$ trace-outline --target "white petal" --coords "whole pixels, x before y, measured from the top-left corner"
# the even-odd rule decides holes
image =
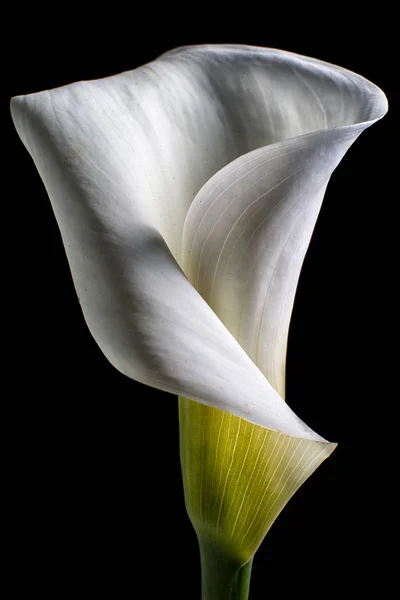
[[[203,187],[189,210],[183,237],[185,263],[184,270],[193,284],[278,392],[283,398],[285,391],[285,363],[288,328],[296,289],[302,264],[312,233],[330,174],[358,133],[332,130],[299,137],[289,141],[269,146],[241,157],[220,171]]]
[[[231,107],[242,95],[230,97],[229,81],[234,69],[232,65],[225,79],[228,87],[220,96],[214,94],[219,69],[228,55],[254,55],[253,49],[200,49],[172,53],[138,70],[98,81],[77,83],[50,91],[14,99],[12,113],[18,132],[34,160],[49,194],[62,235],[74,282],[88,326],[101,349],[113,365],[126,375],[155,387],[185,396],[225,410],[267,427],[311,439],[321,439],[297,418],[183,274],[175,258],[179,259],[183,225],[191,201],[210,176],[240,154],[267,142],[270,134],[256,125],[246,129],[247,118],[235,120]],[[252,137],[258,127],[261,133]],[[244,129],[238,132],[238,122]],[[207,59],[209,53],[217,58]]]

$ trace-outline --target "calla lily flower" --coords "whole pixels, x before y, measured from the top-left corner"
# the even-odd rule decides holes
[[[321,61],[274,49],[234,45],[208,45],[179,48],[138,69],[95,81],[79,82],[48,91],[13,98],[11,109],[17,131],[32,157],[48,192],[60,229],[75,286],[88,327],[106,357],[123,375],[180,397],[181,458],[187,510],[198,535],[202,554],[204,599],[247,598],[251,560],[269,528],[290,497],[335,447],[309,428],[285,403],[285,362],[289,323],[301,267],[331,174],[356,138],[386,113],[388,103],[382,91],[361,76]]]

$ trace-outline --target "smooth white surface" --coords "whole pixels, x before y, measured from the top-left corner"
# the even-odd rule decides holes
[[[177,49],[138,69],[101,80],[77,83],[49,91],[12,99],[12,114],[18,133],[33,158],[49,194],[62,235],[76,290],[89,328],[106,357],[121,372],[143,383],[224,409],[266,427],[310,439],[322,439],[299,420],[283,400],[287,330],[299,273],[329,176],[355,137],[387,111],[385,95],[364,78],[326,63],[277,50],[238,46],[200,46]]]

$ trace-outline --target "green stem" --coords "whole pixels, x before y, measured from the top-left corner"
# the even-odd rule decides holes
[[[228,557],[211,544],[199,539],[201,562],[202,584],[202,600],[248,600],[252,563],[253,558],[243,565]]]

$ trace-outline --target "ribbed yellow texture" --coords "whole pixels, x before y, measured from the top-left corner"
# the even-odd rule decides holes
[[[198,536],[216,545],[224,552],[242,564],[252,557],[277,516],[294,493],[335,448],[336,444],[306,440],[261,427],[226,412],[179,397],[180,449],[186,508]]]

